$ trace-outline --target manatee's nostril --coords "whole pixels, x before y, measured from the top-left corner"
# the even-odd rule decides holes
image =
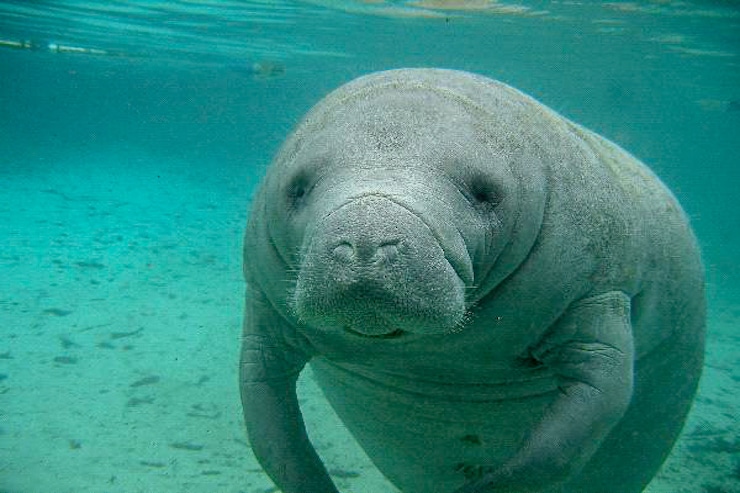
[[[401,241],[396,239],[397,240],[390,240],[381,242],[373,256],[373,260],[376,262],[387,262],[394,261],[398,256],[398,247]]]
[[[386,240],[379,243],[379,248],[390,247],[395,247],[399,245],[401,241],[399,240],[401,239],[393,239],[389,240]]]
[[[333,253],[335,258],[339,260],[349,261],[354,259],[356,253],[353,245],[348,242],[341,242],[334,248]]]
[[[396,238],[391,240],[383,240],[378,242],[370,241],[361,241],[355,242],[344,240],[337,243],[331,250],[331,254],[336,261],[346,263],[376,264],[395,260],[398,256],[398,249],[401,241]]]

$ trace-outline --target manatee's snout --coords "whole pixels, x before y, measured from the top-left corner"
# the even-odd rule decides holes
[[[365,336],[387,336],[408,332],[426,334],[449,332],[461,324],[465,313],[464,284],[446,257],[446,252],[432,228],[416,213],[393,199],[376,195],[369,195],[351,200],[325,216],[306,236],[293,302],[296,313],[301,320],[320,329],[345,330]]]

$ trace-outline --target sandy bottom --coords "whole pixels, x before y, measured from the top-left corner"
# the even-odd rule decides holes
[[[244,287],[241,275],[241,239],[248,201],[241,178],[194,171],[178,163],[165,164],[137,155],[111,162],[106,156],[91,155],[35,170],[0,172],[0,259],[2,282],[0,302],[0,493],[203,492],[263,493],[277,491],[252,457],[242,424],[236,374]],[[648,493],[740,492],[739,386],[740,306],[713,299],[707,365],[698,399],[681,440]],[[328,407],[307,370],[300,380],[299,394],[312,438],[340,489],[347,493],[391,493],[396,492],[370,463]]]

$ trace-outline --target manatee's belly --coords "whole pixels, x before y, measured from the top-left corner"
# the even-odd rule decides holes
[[[472,376],[460,382],[425,380],[423,374],[410,377],[373,372],[359,366],[339,365],[318,357],[311,364],[320,386],[340,417],[378,468],[405,493],[448,493],[463,484],[467,474],[473,473],[480,466],[497,466],[512,456],[521,445],[526,434],[541,418],[545,408],[556,395],[555,379],[546,370],[531,372],[509,372],[509,377],[477,384],[490,376]]]

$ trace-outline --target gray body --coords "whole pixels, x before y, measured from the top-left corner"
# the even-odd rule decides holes
[[[244,411],[253,451],[283,492],[322,493],[336,490],[306,436],[295,394],[295,378],[309,360],[330,403],[378,468],[404,493],[476,493],[502,491],[625,493],[642,491],[670,451],[693,399],[702,364],[705,309],[702,266],[694,236],[676,199],[644,165],[609,141],[569,121],[525,95],[501,83],[460,71],[411,69],[371,74],[337,89],[311,110],[277,155],[253,203],[245,241],[245,271],[248,284],[241,376]]]

